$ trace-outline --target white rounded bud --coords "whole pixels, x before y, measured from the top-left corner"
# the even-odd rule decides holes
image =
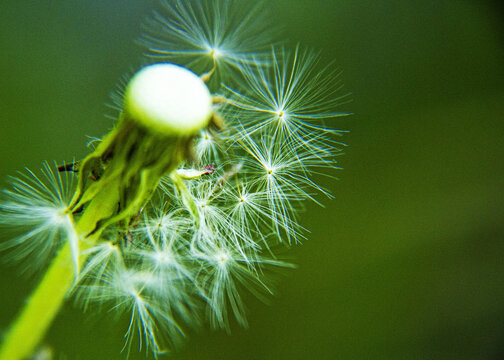
[[[212,100],[210,92],[201,78],[186,68],[168,63],[149,65],[136,73],[130,81],[126,90],[124,102],[124,111],[126,117],[137,122],[150,129],[169,135],[191,135],[207,125],[212,113]]]

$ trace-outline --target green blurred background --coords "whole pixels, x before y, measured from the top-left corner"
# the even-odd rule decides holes
[[[277,23],[285,26],[284,36],[291,40],[323,51],[323,57],[343,70],[342,79],[353,100],[342,109],[356,115],[339,120],[336,127],[352,130],[345,139],[350,145],[340,163],[345,169],[338,173],[339,180],[327,184],[337,197],[325,209],[309,205],[302,224],[311,230],[310,239],[287,254],[300,266],[280,281],[276,295],[268,306],[248,297],[250,329],[234,327],[231,335],[206,329],[190,334],[188,341],[171,359],[504,359],[504,38],[502,11],[497,2],[460,0],[271,0],[266,5]],[[119,78],[140,63],[141,50],[131,41],[139,35],[142,19],[158,6],[157,1],[119,0],[51,0],[41,1],[1,0],[0,11],[0,183],[4,188],[7,176],[26,166],[36,170],[43,160],[69,160],[86,155],[86,135],[102,136],[112,124],[104,117],[108,95]],[[45,342],[57,348],[57,359],[119,359],[127,319],[114,323],[111,314],[84,314],[67,303],[51,329]],[[4,331],[35,284],[12,267],[0,265],[0,329]],[[146,358],[143,352],[133,354],[132,359]]]

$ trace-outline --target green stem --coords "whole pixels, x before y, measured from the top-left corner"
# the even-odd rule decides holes
[[[62,247],[48,269],[38,286],[32,294],[21,313],[7,334],[0,349],[0,360],[22,360],[31,357],[40,342],[57,314],[65,299],[66,294],[73,285],[76,278],[76,271],[73,259],[70,243],[66,242]],[[97,219],[101,217],[99,212],[95,211],[86,211],[74,227],[78,234],[85,234],[96,226]],[[96,210],[92,208],[100,204],[106,208],[108,202],[115,207],[116,197],[110,196],[111,192],[101,192],[102,196],[97,196],[90,206],[91,210]],[[101,233],[99,232],[85,238],[85,241],[80,242],[80,250],[91,247],[99,240]],[[81,263],[85,261],[85,256],[81,255],[79,259]],[[107,194],[108,198],[103,198],[103,194]]]
[[[186,155],[190,137],[178,137],[153,134],[125,119],[119,126],[112,130],[92,154],[82,161],[82,167],[80,171],[78,188],[67,212],[70,217],[72,212],[81,213],[73,226],[79,240],[79,254],[72,254],[72,248],[69,242],[65,243],[50,266],[39,285],[29,299],[20,315],[6,336],[0,349],[0,360],[24,360],[33,355],[36,347],[41,341],[64,301],[66,295],[74,284],[79,270],[75,268],[74,257],[77,255],[81,265],[87,258],[81,252],[97,244],[103,231],[108,227],[117,224],[127,227],[143,208],[157,187],[162,176],[173,171]]]
[[[75,278],[75,274],[71,251],[69,243],[66,243],[59,252],[37,288],[32,294],[25,306],[21,314],[8,333],[3,342],[3,345],[0,350],[0,360],[19,360],[29,358],[33,353],[35,348],[40,342],[48,328],[52,322],[63,302],[68,289],[70,288]]]

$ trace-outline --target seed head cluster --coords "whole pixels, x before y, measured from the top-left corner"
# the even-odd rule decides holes
[[[14,179],[0,206],[0,224],[13,233],[11,239],[0,244],[13,260],[29,260],[29,270],[38,270],[46,265],[65,241],[71,243],[77,273],[71,293],[84,309],[95,307],[130,316],[125,348],[127,354],[136,342],[157,356],[171,349],[184,334],[184,329],[195,326],[206,320],[214,327],[229,330],[231,317],[244,326],[248,325],[242,298],[243,292],[250,292],[259,297],[273,293],[267,275],[276,269],[293,266],[278,258],[278,249],[303,240],[305,232],[298,220],[305,200],[316,201],[317,193],[331,197],[329,191],[317,183],[317,178],[337,167],[335,159],[344,145],[339,141],[343,131],[333,129],[333,119],[345,115],[334,110],[345,101],[336,72],[320,65],[322,56],[298,46],[289,51],[286,44],[272,45],[273,27],[265,20],[261,8],[236,0],[165,0],[162,9],[146,22],[145,33],[139,42],[146,47],[147,61],[175,63],[208,78],[207,84],[214,97],[215,120],[193,138],[192,154],[174,173],[166,175],[150,201],[127,228],[115,224],[108,227],[97,244],[79,253],[79,241],[70,218],[65,214],[76,188],[73,172],[60,172],[45,162],[40,176],[30,171]]]

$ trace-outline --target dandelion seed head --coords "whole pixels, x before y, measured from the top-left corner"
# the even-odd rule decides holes
[[[156,357],[175,345],[178,338],[183,337],[182,327],[198,325],[203,308],[213,327],[228,329],[233,316],[244,327],[247,323],[241,291],[248,291],[260,298],[273,294],[265,274],[271,268],[291,267],[276,257],[275,247],[301,241],[307,232],[298,221],[305,200],[317,202],[317,193],[331,195],[316,179],[336,167],[334,158],[345,145],[338,140],[343,131],[333,129],[335,119],[346,114],[336,111],[346,101],[335,72],[322,65],[319,54],[297,47],[293,52],[271,44],[271,25],[264,21],[264,15],[255,4],[230,0],[164,0],[162,10],[151,17],[141,42],[147,48],[149,60],[170,62],[150,65],[141,70],[113,101],[121,108],[121,115],[144,126],[152,126],[166,135],[182,136],[187,141],[182,152],[185,158],[174,171],[161,179],[159,187],[145,192],[146,201],[125,218],[106,226],[96,243],[86,243],[84,234],[77,233],[75,223],[90,211],[88,206],[68,209],[76,190],[73,172],[56,172],[45,163],[40,176],[30,172],[12,181],[12,189],[5,192],[6,200],[0,204],[0,224],[8,228],[18,228],[22,230],[0,246],[0,250],[13,250],[15,259],[34,258],[41,263],[48,262],[64,242],[70,243],[75,270],[79,270],[72,292],[85,310],[91,307],[106,308],[115,314],[130,313],[130,321],[124,338],[127,356],[136,340]],[[91,171],[92,176],[80,178],[77,192],[100,183]],[[130,200],[126,191],[111,207],[123,210]],[[107,156],[100,154],[97,167],[107,167]],[[188,124],[194,124],[189,131],[178,131]],[[148,170],[159,165],[153,158]]]

